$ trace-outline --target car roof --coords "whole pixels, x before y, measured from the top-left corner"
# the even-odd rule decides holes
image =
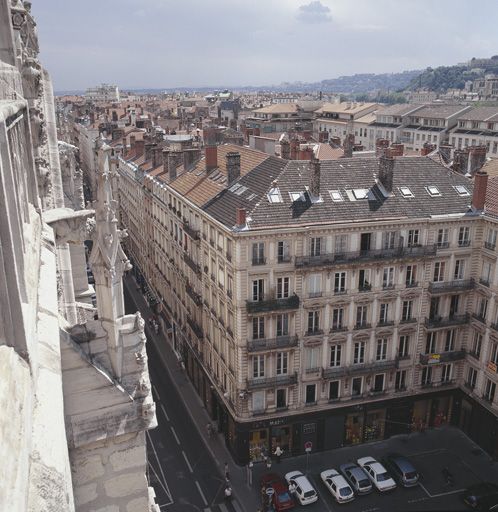
[[[345,471],[355,467],[358,467],[357,464],[350,462],[348,463],[347,463],[340,465],[340,470]]]
[[[321,476],[325,478],[330,478],[339,475],[339,473],[334,469],[328,469],[321,472]]]
[[[294,478],[296,482],[301,488],[304,492],[311,490],[315,490],[307,478],[306,476],[302,475],[299,476]]]
[[[261,478],[261,484],[269,484],[275,482],[282,482],[282,478],[278,474],[274,473],[266,473],[268,474],[264,474]]]
[[[394,463],[402,470],[408,472],[415,471],[415,469],[413,465],[410,461],[410,460],[405,457],[401,455],[396,454],[392,454],[387,457],[390,461]]]
[[[375,459],[369,456],[365,457],[364,457],[357,460],[358,464],[369,464],[373,462],[377,462]]]
[[[339,487],[349,487],[349,484],[346,480],[342,475],[336,475],[332,477],[332,481]]]
[[[386,471],[384,467],[378,462],[374,462],[368,465],[370,466],[370,467],[376,474],[385,472]]]
[[[350,469],[351,474],[355,476],[358,480],[360,478],[362,479],[367,478],[367,476],[365,472],[361,467],[355,466],[351,468]]]
[[[302,472],[298,471],[291,471],[293,472],[286,473],[285,476],[286,479],[296,478],[299,476],[304,476]]]

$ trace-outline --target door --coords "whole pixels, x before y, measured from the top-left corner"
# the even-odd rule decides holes
[[[361,252],[365,252],[370,250],[371,240],[371,233],[362,233],[361,236],[360,248]]]

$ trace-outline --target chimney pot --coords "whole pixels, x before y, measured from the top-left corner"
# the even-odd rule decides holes
[[[391,155],[383,154],[379,160],[379,179],[382,184],[384,188],[387,192],[391,193],[393,188],[393,179],[394,163],[394,159]]]
[[[488,173],[481,171],[477,171],[474,176],[474,185],[472,199],[472,208],[476,210],[484,210],[486,196],[488,177]]]
[[[246,209],[244,208],[237,208],[236,215],[236,225],[239,226],[244,226],[246,223]]]
[[[215,145],[209,145],[205,147],[205,155],[206,171],[210,171],[218,167],[217,156],[217,146]]]
[[[240,177],[240,161],[241,157],[239,152],[230,152],[226,154],[226,164],[227,170],[228,188]]]

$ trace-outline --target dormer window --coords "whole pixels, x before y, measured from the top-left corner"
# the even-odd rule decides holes
[[[282,197],[278,188],[279,187],[275,187],[271,188],[267,195],[268,199],[270,203],[279,203],[283,202]]]
[[[344,200],[343,196],[342,195],[339,190],[332,190],[330,191],[329,191],[331,198],[334,202],[343,202]]]
[[[441,194],[439,190],[436,186],[429,186],[425,188],[431,197],[436,197],[441,196]]]
[[[456,185],[454,187],[459,196],[469,196],[470,194],[466,187],[462,185]]]
[[[368,189],[353,189],[353,194],[356,200],[368,199]]]
[[[399,189],[403,197],[408,198],[414,197],[414,195],[410,189],[411,188],[405,187],[400,187]]]

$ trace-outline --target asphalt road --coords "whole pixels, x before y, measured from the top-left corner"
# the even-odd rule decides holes
[[[148,466],[149,481],[156,491],[156,501],[163,510],[171,512],[196,512],[208,510],[224,512],[234,510],[231,504],[224,504],[224,495],[225,481],[219,467],[211,456],[191,419],[183,401],[172,381],[168,372],[163,368],[155,347],[155,335],[150,332],[146,323],[148,361],[158,423],[158,428],[147,432]],[[125,292],[125,307],[127,313],[134,313],[139,309],[129,294]],[[147,318],[146,311],[143,318]]]

